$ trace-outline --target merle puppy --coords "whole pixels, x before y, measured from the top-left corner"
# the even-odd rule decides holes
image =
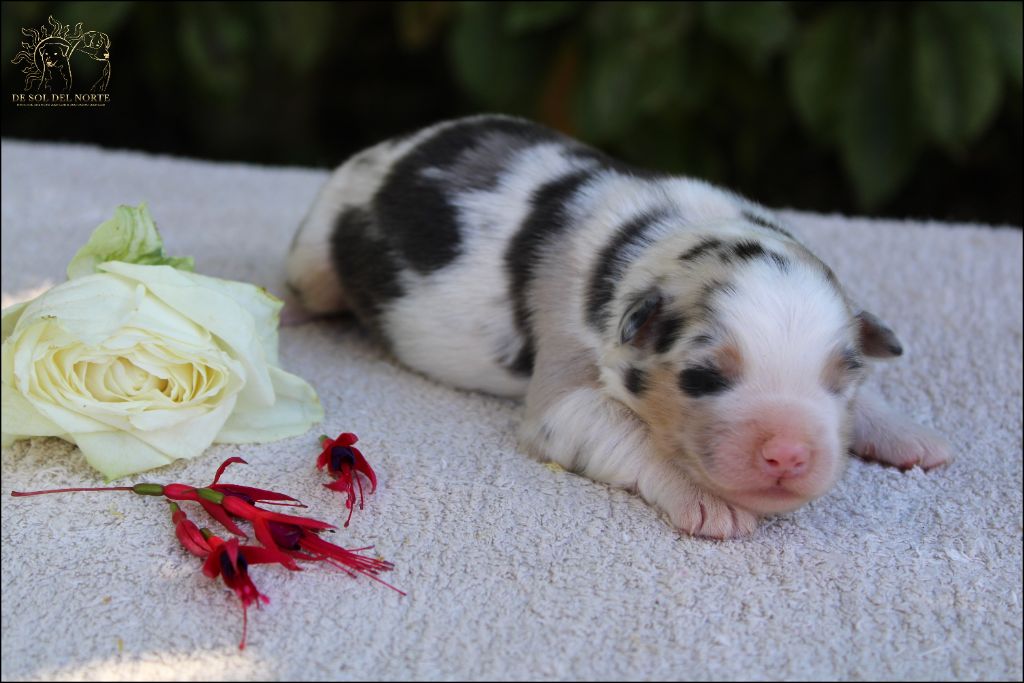
[[[930,468],[949,461],[949,450],[939,436],[896,415],[861,388],[867,359],[900,356],[901,345],[890,328],[853,302],[830,270],[761,206],[701,181],[646,172],[625,166],[576,141],[528,121],[502,116],[480,116],[445,122],[380,144],[351,157],[331,176],[296,235],[287,262],[289,283],[310,313],[354,312],[405,364],[454,386],[527,400],[520,441],[530,454],[601,481],[631,489],[665,512],[675,526],[696,535],[724,538],[752,533],[759,515],[789,511],[825,493],[842,473],[848,452],[896,466]]]

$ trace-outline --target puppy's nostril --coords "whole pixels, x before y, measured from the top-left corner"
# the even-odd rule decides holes
[[[810,459],[810,451],[806,444],[793,440],[776,437],[766,441],[761,450],[761,467],[765,474],[780,478],[790,478],[802,475],[807,470]]]

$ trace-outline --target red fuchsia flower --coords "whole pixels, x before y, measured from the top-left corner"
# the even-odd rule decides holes
[[[342,433],[335,439],[331,439],[325,435],[321,436],[322,451],[317,460],[317,468],[322,469],[327,466],[329,474],[335,477],[335,481],[323,486],[347,495],[346,508],[350,511],[343,527],[348,527],[353,513],[356,496],[355,488],[359,490],[359,508],[363,510],[363,488],[358,475],[361,474],[369,480],[371,487],[371,494],[375,491],[377,480],[374,472],[362,454],[354,445],[359,438],[353,433]]]
[[[318,531],[335,528],[331,524],[315,519],[277,513],[259,508],[235,496],[225,495],[219,492],[206,490],[198,490],[200,495],[217,504],[224,511],[236,517],[247,520],[252,524],[255,536],[266,548],[281,552],[274,539],[269,526],[270,522],[275,522],[311,531]],[[299,569],[289,555],[285,554],[285,559],[281,562],[290,569]],[[220,495],[220,499],[215,498]]]
[[[373,546],[351,549],[346,549],[326,541],[311,529],[278,521],[271,521],[267,524],[274,546],[298,559],[309,561],[323,561],[342,570],[355,578],[356,573],[365,575],[404,596],[406,593],[379,578],[377,574],[394,569],[393,564],[378,557],[371,557],[358,554],[363,551],[370,550]]]
[[[352,575],[359,573],[366,575],[401,594],[405,593],[378,578],[377,573],[393,570],[393,564],[382,559],[358,554],[373,546],[349,550],[323,540],[318,533],[335,527],[324,521],[269,511],[255,506],[257,502],[288,505],[298,500],[273,491],[220,483],[219,478],[230,464],[245,461],[234,456],[220,465],[212,485],[198,488],[178,483],[167,484],[141,483],[133,486],[72,488],[27,492],[12,492],[11,496],[31,496],[44,494],[86,491],[128,491],[141,495],[164,496],[169,502],[187,500],[200,503],[206,511],[232,533],[241,537],[248,537],[231,518],[245,519],[252,524],[255,536],[265,547],[240,546],[243,558],[248,562],[275,562],[293,570],[300,569],[294,559],[328,562]],[[189,552],[208,559],[215,549],[207,534],[196,533],[196,527],[175,504],[172,515],[179,540]],[[368,476],[375,488],[375,477],[360,453],[359,458],[369,472]],[[342,442],[344,435],[335,441]]]
[[[237,538],[232,538],[226,542],[212,535],[210,539],[218,542],[203,567],[203,573],[213,580],[222,575],[224,583],[236,593],[242,605],[243,613],[243,629],[239,647],[240,651],[245,648],[247,633],[247,612],[250,605],[255,602],[258,608],[261,600],[264,604],[269,604],[269,598],[258,591],[248,574],[247,568],[251,561],[247,559],[246,553],[241,551]]]
[[[176,503],[170,502],[176,534],[185,549],[197,556],[205,559],[202,571],[208,577],[215,580],[219,575],[226,585],[236,593],[243,607],[243,631],[239,649],[244,649],[247,636],[247,609],[253,602],[259,607],[261,601],[265,604],[269,603],[269,598],[259,592],[248,574],[248,566],[252,564],[269,563],[280,563],[288,558],[279,552],[253,546],[241,546],[235,538],[225,541],[214,535],[207,529],[200,530],[185,514]]]

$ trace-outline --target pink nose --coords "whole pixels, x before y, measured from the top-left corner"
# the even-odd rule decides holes
[[[801,476],[807,470],[810,457],[810,451],[806,444],[795,440],[778,437],[770,438],[762,447],[760,463],[763,474],[778,478],[793,478]]]

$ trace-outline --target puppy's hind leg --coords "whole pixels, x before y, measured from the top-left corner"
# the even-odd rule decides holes
[[[286,262],[287,291],[281,324],[300,324],[318,316],[348,312],[350,308],[332,255],[332,238],[343,209],[333,180],[321,193],[294,237]]]

